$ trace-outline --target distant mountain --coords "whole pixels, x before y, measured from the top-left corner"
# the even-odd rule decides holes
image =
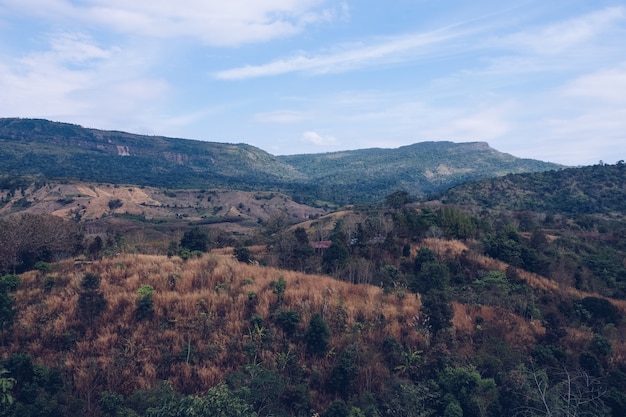
[[[258,148],[244,144],[230,144],[130,134],[123,132],[89,129],[75,125],[36,119],[0,119],[0,171],[17,175],[32,175],[50,178],[73,178],[82,180],[157,186],[175,188],[196,188],[219,187],[246,189],[255,188],[264,183],[273,185],[302,178],[293,168]]]
[[[570,214],[606,214],[618,212],[626,215],[626,164],[621,161],[614,165],[598,165],[544,172],[517,174],[465,183],[444,192],[439,197],[443,202],[455,204],[470,204],[494,209],[565,213]]]
[[[494,150],[485,143],[424,142],[395,149],[370,149],[308,155],[274,156],[258,148],[244,144],[231,144],[133,134],[84,128],[76,125],[37,119],[0,118],[0,174],[61,179],[65,178],[112,183],[172,188],[224,188],[244,190],[268,190],[286,192],[301,202],[368,203],[380,201],[394,190],[405,190],[416,196],[439,192],[466,181],[504,175],[508,173],[531,172],[559,169],[560,165],[533,160],[517,158]]]
[[[292,166],[310,179],[312,192],[327,199],[339,198],[343,195],[348,195],[355,201],[379,201],[395,190],[404,190],[416,196],[437,192],[467,181],[504,175],[509,173],[532,172],[551,170],[563,168],[556,164],[529,159],[523,159],[499,152],[484,142],[457,143],[442,141],[440,142],[424,142],[393,149],[382,149],[378,148],[318,154],[310,154],[287,156],[279,156],[278,159]]]

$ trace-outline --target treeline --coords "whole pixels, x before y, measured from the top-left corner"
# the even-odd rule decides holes
[[[74,223],[68,222],[55,216],[45,215],[24,214],[0,219],[0,272],[6,273],[10,272],[15,273],[33,269],[38,262],[53,262],[68,258],[84,250],[83,234],[79,226]]]

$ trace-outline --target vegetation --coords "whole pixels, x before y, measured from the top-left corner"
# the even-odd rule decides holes
[[[87,204],[77,192],[71,199],[60,193],[61,186],[6,178],[0,232],[0,414],[11,416],[368,416],[622,416],[626,414],[626,263],[626,205],[619,205],[624,174],[620,163],[547,173],[521,174],[459,187],[437,200],[416,202],[408,191],[394,190],[376,204],[358,205],[305,218],[274,204],[272,213],[243,230],[241,222],[202,223],[180,211],[176,219],[168,222],[131,213],[132,219],[120,215],[138,200],[162,210],[144,189],[130,187],[80,188],[81,192],[97,197],[105,219],[87,219]],[[169,203],[225,201],[218,191],[160,190]],[[287,201],[284,194],[258,192],[244,202],[229,201],[229,217],[254,206]],[[58,204],[85,205],[85,211],[68,217],[33,212],[45,195],[32,193],[36,188],[45,191],[52,211],[58,214]],[[471,199],[467,188],[480,197],[499,188],[509,201]],[[569,204],[562,204],[548,191],[555,187],[569,187]],[[79,127],[52,125],[58,141]],[[587,208],[573,209],[574,201],[585,202]],[[532,190],[546,190],[544,199]]]
[[[613,165],[605,164],[538,173],[511,175],[483,180],[460,185],[443,193],[441,197],[444,202],[455,204],[473,204],[494,209],[507,210],[523,210],[574,215],[608,214],[614,212],[622,212],[626,202],[626,164],[622,160]]]
[[[466,181],[511,173],[542,171],[560,168],[555,164],[518,158],[495,151],[484,143],[425,142],[396,149],[371,149],[314,155],[274,156],[246,144],[229,144],[137,135],[120,132],[101,131],[68,124],[35,119],[7,119],[0,119],[0,172],[9,172],[15,175],[50,179],[57,178],[171,188],[197,188],[216,187],[245,190],[281,191],[293,197],[296,201],[317,204],[379,203],[389,194],[401,188],[416,196],[441,191]],[[111,211],[120,208],[119,203],[111,199]],[[18,183],[6,184],[15,187]]]

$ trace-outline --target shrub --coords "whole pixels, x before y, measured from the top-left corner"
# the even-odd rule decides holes
[[[311,318],[305,337],[307,346],[307,351],[312,354],[318,356],[324,356],[328,348],[330,334],[330,330],[326,322],[319,313],[314,313]]]

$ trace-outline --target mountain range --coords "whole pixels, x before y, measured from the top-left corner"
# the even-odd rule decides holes
[[[135,134],[86,128],[76,125],[36,119],[2,118],[0,122],[0,172],[12,175],[60,179],[67,179],[170,188],[199,189],[225,188],[243,190],[281,191],[291,196],[296,200],[310,204],[328,203],[339,204],[380,202],[387,195],[400,189],[418,197],[442,191],[464,182],[514,173],[547,171],[564,168],[558,164],[519,158],[497,151],[484,142],[455,143],[451,142],[423,142],[395,149],[378,148],[315,154],[276,156],[250,145],[222,143]]]

